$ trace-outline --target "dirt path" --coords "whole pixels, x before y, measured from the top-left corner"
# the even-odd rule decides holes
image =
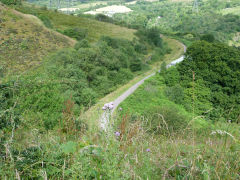
[[[104,111],[100,119],[100,127],[105,131],[107,131],[109,126],[110,117],[116,109],[121,102],[122,102],[137,89],[140,85],[144,83],[145,80],[155,75],[157,73],[155,72],[145,77],[132,86],[121,95],[112,102],[113,104],[113,109],[112,109],[109,111]],[[177,59],[173,60],[170,64],[167,65],[167,68],[176,65],[178,63],[179,63],[184,60],[184,55],[183,55]],[[184,49],[184,53],[185,53],[187,48],[186,47],[183,43],[182,45]],[[160,72],[160,70],[157,71]]]

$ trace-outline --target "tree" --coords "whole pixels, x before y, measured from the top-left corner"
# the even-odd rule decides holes
[[[218,112],[221,112],[214,115],[215,118],[224,117],[233,121],[237,121],[240,114],[240,107],[239,103],[240,91],[240,51],[233,47],[228,46],[220,43],[211,43],[204,41],[199,41],[192,44],[192,46],[188,48],[185,60],[176,67],[180,75],[181,85],[189,90],[184,91],[189,95],[191,90],[193,79],[193,71],[195,74],[195,79],[196,97],[200,95],[200,98],[196,98],[198,109],[200,110],[199,113],[202,113],[206,108],[211,106],[206,102],[212,103],[214,109],[218,109]],[[209,98],[209,91],[211,95],[211,98]]]
[[[10,5],[16,5],[21,4],[21,0],[0,0],[3,4]]]
[[[206,34],[200,37],[201,40],[204,40],[208,42],[214,42],[215,40],[215,39],[214,35],[210,34]]]

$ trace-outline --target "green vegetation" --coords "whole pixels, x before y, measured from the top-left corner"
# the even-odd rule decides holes
[[[240,179],[240,124],[240,53],[239,48],[231,47],[218,41],[230,41],[234,33],[233,45],[238,40],[238,16],[230,15],[222,16],[219,12],[225,8],[234,8],[239,2],[200,1],[199,13],[190,11],[183,5],[190,4],[189,0],[179,0],[171,2],[165,1],[148,2],[142,1],[129,5],[140,9],[125,16],[128,22],[119,21],[120,15],[116,15],[113,19],[103,15],[88,18],[62,14],[54,11],[50,11],[45,7],[39,8],[25,4],[13,7],[27,14],[23,14],[6,6],[0,5],[0,123],[0,179],[195,179]],[[99,128],[100,118],[111,111],[101,109],[103,104],[114,100],[130,87],[159,69],[161,65],[161,71],[146,81],[116,109],[113,115],[109,117],[106,132]],[[182,62],[174,67],[166,68],[166,64],[180,57],[183,53],[184,46],[176,40],[160,34],[161,32],[181,40],[189,46]],[[154,19],[164,22],[164,18],[168,18],[165,25],[154,23]],[[221,29],[217,29],[218,24],[213,25],[213,20],[221,21]],[[201,22],[212,13],[215,19],[209,17],[209,22]],[[174,17],[167,12],[169,7],[175,13]],[[136,30],[120,27],[113,24],[136,28]],[[38,3],[45,3],[48,1],[42,0]],[[193,24],[191,18],[197,21]],[[206,10],[209,5],[214,6]]]
[[[128,40],[132,40],[135,36],[135,34],[134,36],[135,30],[129,29],[124,27],[120,27],[109,23],[101,22],[91,19],[85,17],[81,17],[71,16],[58,12],[53,11],[45,9],[46,8],[39,8],[31,6],[32,5],[25,4],[24,6],[20,6],[16,7],[16,10],[26,14],[31,14],[40,18],[40,19],[44,17],[45,21],[42,22],[51,22],[51,25],[53,29],[59,31],[59,32],[63,32],[70,29],[80,28],[81,29],[86,29],[88,33],[87,39],[91,42],[97,42],[99,38],[103,35],[118,38],[124,38]],[[47,21],[45,20],[48,19]]]
[[[89,43],[88,39],[91,34],[87,28],[79,28],[75,24],[71,25],[75,21],[67,23],[68,28],[61,32],[67,36],[74,38],[78,41],[73,48],[65,48],[45,57],[41,64],[33,70],[26,71],[25,74],[16,77],[12,76],[6,77],[2,80],[1,93],[2,102],[0,111],[4,113],[8,109],[14,106],[12,110],[19,122],[19,126],[31,124],[31,126],[38,127],[44,130],[52,130],[58,125],[63,117],[62,111],[64,108],[64,102],[71,101],[73,110],[72,116],[76,118],[81,112],[95,104],[98,99],[111,92],[122,84],[127,82],[140,72],[150,69],[149,63],[153,63],[150,58],[146,63],[145,58],[149,51],[156,53],[154,61],[159,61],[169,50],[160,37],[158,30],[142,30],[137,33],[133,41],[128,40],[123,38],[119,39],[108,36],[102,36],[94,43]],[[63,22],[58,19],[50,19],[50,17],[64,16],[68,18],[81,21],[81,18],[58,13],[44,9],[35,8],[29,9],[24,6],[16,6],[17,9],[34,13],[41,19],[46,26],[54,28],[55,24],[62,24],[66,23],[64,18]],[[12,124],[8,120],[9,117],[7,113],[1,119],[2,129],[7,132]],[[5,14],[9,12],[22,15],[24,17],[29,17],[31,22],[33,18],[39,20],[33,16],[25,15],[18,12],[10,10],[10,11],[5,10]],[[27,53],[34,53],[28,50],[33,47],[23,46]],[[47,29],[38,21],[39,27]],[[117,27],[109,23],[110,27]],[[98,33],[103,33],[98,28]],[[8,56],[10,51],[5,51]],[[56,32],[49,30],[47,31],[56,33]],[[17,19],[17,16],[11,16]],[[7,18],[6,22],[10,21]],[[11,102],[16,102],[16,105]]]
[[[240,54],[238,49],[218,43],[209,43],[205,41],[199,41],[190,46],[187,51],[185,60],[175,68],[175,67],[165,70],[163,69],[160,77],[156,77],[138,91],[121,105],[123,108],[126,114],[127,112],[140,114],[151,111],[155,106],[166,106],[173,107],[173,104],[167,105],[171,102],[178,104],[189,112],[193,112],[197,115],[203,115],[208,121],[222,121],[226,122],[229,121],[239,123],[239,93],[240,83],[237,77],[239,76],[239,64]],[[142,98],[139,100],[135,100],[140,97]],[[144,92],[148,90],[148,94]],[[136,101],[140,101],[140,103],[136,103]]]
[[[42,25],[40,20],[33,16],[23,14],[12,10],[12,9],[4,7],[0,4],[0,35],[1,33],[0,42],[0,65],[1,73],[0,77],[6,76],[7,74],[22,73],[31,67],[35,67],[40,65],[43,57],[50,53],[54,52],[59,49],[74,46],[75,41],[71,39],[56,32],[52,31],[48,29]]]
[[[157,30],[142,30],[132,42],[123,38],[119,39],[107,36],[102,36],[94,43],[88,43],[89,32],[87,31],[86,39],[81,35],[82,31],[71,26],[63,31],[63,33],[79,40],[73,48],[65,48],[45,57],[39,67],[32,70],[26,71],[24,75],[7,77],[2,80],[0,88],[0,117],[1,132],[0,134],[1,144],[0,153],[1,157],[0,164],[1,178],[11,178],[15,176],[13,172],[16,172],[18,177],[37,178],[43,177],[41,171],[43,170],[44,176],[53,179],[62,177],[67,178],[96,178],[104,176],[104,178],[118,178],[122,177],[122,173],[109,172],[113,168],[112,163],[113,157],[101,147],[91,146],[94,141],[85,135],[88,129],[85,119],[80,118],[80,114],[86,109],[97,102],[97,100],[133,78],[136,74],[145,70],[150,69],[148,65],[145,61],[145,55],[150,51],[159,52],[159,61],[166,52],[166,47],[159,35],[156,43],[155,38]],[[43,23],[49,22],[54,29],[55,21],[48,21],[45,15],[38,16],[43,18]],[[107,157],[106,167],[99,172],[99,167],[103,165],[101,159]],[[96,149],[101,155],[100,159],[94,157],[90,157],[89,154],[95,153]],[[87,138],[85,142],[78,142],[77,137],[83,137]],[[72,155],[78,152],[81,147],[84,153],[78,156]],[[82,163],[82,168],[79,169],[78,164],[72,164],[78,161]],[[120,152],[120,156],[115,158],[116,163],[122,156]],[[65,172],[65,168],[61,168],[64,166],[70,170]],[[51,140],[46,141],[48,134]],[[54,153],[52,153],[55,148],[59,149]],[[114,154],[115,150],[111,149],[111,153]],[[115,163],[117,169],[119,164]],[[37,139],[38,144],[34,144]],[[70,157],[75,159],[73,162]],[[118,145],[114,145],[117,149]],[[45,170],[41,168],[45,166]],[[68,168],[71,166],[72,170]]]
[[[117,88],[119,84],[123,84],[133,78],[135,72],[143,70],[147,66],[143,64],[143,54],[136,51],[134,47],[139,44],[125,40],[121,40],[104,36],[94,45],[90,45],[85,39],[76,44],[75,49],[65,49],[59,51],[48,58],[38,71],[29,75],[25,76],[18,80],[14,80],[13,86],[8,86],[9,82],[3,82],[3,86],[1,89],[1,96],[7,99],[1,103],[5,103],[6,100],[13,101],[18,98],[18,106],[14,108],[14,113],[20,112],[18,119],[22,116],[23,119],[28,119],[31,124],[48,129],[53,129],[58,123],[62,116],[61,113],[64,103],[69,97],[74,103],[75,115],[78,115],[83,108],[87,108],[96,103],[96,100],[102,97]],[[4,111],[14,104],[7,104],[11,106],[1,106],[1,111]],[[7,122],[8,117],[0,119],[3,125]],[[79,47],[79,44],[85,44],[85,47]],[[14,97],[8,96],[8,94],[15,94]],[[17,82],[18,86],[14,86]],[[42,119],[37,121],[36,119]]]
[[[203,179],[206,177],[214,179],[220,176],[224,179],[239,178],[238,174],[240,158],[233,156],[238,156],[240,151],[235,147],[240,147],[239,136],[239,89],[240,85],[237,79],[239,75],[239,50],[219,43],[209,43],[205,41],[200,41],[193,44],[187,51],[185,60],[176,67],[172,67],[167,70],[163,68],[161,72],[144,83],[134,94],[129,97],[119,106],[122,110],[118,112],[119,119],[116,120],[115,131],[125,134],[126,139],[134,128],[141,132],[140,138],[128,149],[136,148],[140,144],[146,144],[149,149],[154,149],[155,155],[151,156],[155,163],[147,166],[153,168],[157,164],[162,165],[157,168],[160,174],[156,175],[156,169],[148,171],[149,177],[181,178],[190,178]],[[172,166],[168,165],[168,170],[164,168],[163,164],[172,162]],[[225,165],[220,167],[218,164],[229,164],[230,170]],[[125,128],[126,124],[130,129],[126,132]],[[194,170],[193,171],[189,169],[189,164]],[[176,157],[172,154],[179,153]],[[148,136],[150,136],[151,141],[149,142]],[[131,154],[132,150],[127,152]],[[133,137],[137,139],[137,135]],[[200,155],[200,159],[196,158]]]
[[[225,0],[217,0],[211,1],[208,0],[199,2],[198,11],[193,9],[193,1],[161,1],[151,2],[139,1],[135,4],[129,6],[133,11],[127,14],[116,14],[113,18],[119,21],[123,20],[132,27],[156,27],[160,29],[164,33],[173,35],[177,35],[187,40],[198,40],[201,35],[208,34],[212,34],[219,41],[228,42],[228,40],[232,40],[235,33],[240,31],[239,27],[240,17],[236,15],[232,14],[223,15],[218,11],[222,11],[226,8],[229,9],[236,8],[240,5],[238,0],[229,1]]]
[[[1,0],[0,2],[4,3],[2,4],[11,5],[16,5],[21,4],[21,0]]]
[[[180,81],[181,86],[189,93],[188,96],[192,97],[192,92],[191,88],[196,88],[197,93],[195,99],[197,104],[203,103],[202,105],[205,109],[201,110],[201,106],[196,105],[196,111],[203,112],[203,111],[212,110],[206,114],[208,114],[211,120],[218,120],[221,116],[221,118],[225,118],[225,122],[226,121],[230,120],[234,122],[239,122],[239,115],[240,110],[239,101],[240,93],[239,95],[240,82],[238,78],[240,74],[239,67],[240,52],[237,48],[229,47],[225,45],[217,43],[213,43],[213,44],[202,41],[193,44],[188,50],[186,56],[186,60],[177,67],[179,73]],[[193,73],[195,73],[194,80],[195,81],[192,85]],[[210,109],[211,103],[213,110]]]
[[[240,15],[240,6],[236,6],[238,7],[227,8],[223,9],[220,11],[223,15],[230,14]]]
[[[63,34],[75,39],[79,41],[84,39],[87,35],[87,31],[86,29],[74,28],[75,29],[70,28],[65,30],[64,29]]]

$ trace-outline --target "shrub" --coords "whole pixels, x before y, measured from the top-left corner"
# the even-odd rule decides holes
[[[107,22],[112,23],[114,22],[113,19],[103,14],[97,14],[95,18],[96,19],[99,21]]]
[[[194,93],[196,102],[195,103],[195,107],[198,108],[198,113],[202,113],[205,111],[210,110],[213,105],[214,110],[210,112],[210,116],[212,120],[217,119],[221,117],[237,122],[239,117],[239,112],[240,108],[239,103],[240,82],[239,78],[240,72],[238,67],[239,67],[240,52],[236,48],[232,47],[219,43],[211,43],[204,41],[198,41],[191,45],[188,49],[184,61],[177,66],[177,69],[180,77],[180,81],[181,85],[185,88],[185,94],[189,95],[185,98],[186,102],[186,105],[189,106],[190,98]],[[195,82],[193,84],[193,77]]]
[[[137,59],[135,60],[131,63],[130,68],[132,72],[140,71],[142,68],[142,64],[141,60]]]
[[[63,32],[63,34],[68,36],[72,38],[74,38],[79,41],[85,38],[86,38],[87,34],[87,29],[77,28],[67,28],[69,29],[65,29]]]
[[[52,82],[54,81],[49,81],[48,79],[44,80],[38,80],[33,77],[28,79],[25,79],[23,84],[21,84],[21,88],[19,94],[18,93],[20,111],[22,114],[25,123],[29,125],[38,125],[43,126],[47,129],[52,129],[55,127],[62,115],[63,103],[63,98],[60,93],[60,85],[57,83]]]
[[[17,5],[21,4],[21,0],[0,0],[3,4],[10,5]]]
[[[214,42],[215,40],[215,39],[214,35],[210,34],[206,34],[204,35],[203,35],[199,38],[202,40],[204,40],[208,42]]]
[[[168,98],[172,101],[178,104],[182,104],[184,100],[184,89],[178,84],[175,85],[171,87],[167,87],[165,90],[165,93]]]
[[[42,14],[38,16],[39,18],[44,24],[47,28],[53,28],[53,26],[51,22],[48,17],[49,16],[42,15]]]
[[[136,34],[140,39],[140,41],[147,42],[157,47],[162,47],[163,43],[162,44],[162,40],[160,36],[160,31],[156,28],[152,28],[150,29],[142,29],[138,30]]]
[[[79,41],[75,44],[74,48],[77,50],[81,48],[89,48],[90,47],[89,43],[86,39],[82,39],[84,40]]]
[[[166,85],[171,86],[169,87],[174,86],[179,83],[180,79],[180,77],[179,73],[175,67],[172,67],[166,71],[163,71],[159,74],[162,74],[164,78]]]
[[[10,82],[0,84],[0,130],[8,130],[13,126],[17,127],[20,123],[20,114],[18,110],[19,105],[18,105],[15,94],[19,92],[19,88],[20,87],[16,86],[15,87],[16,81],[8,81]]]
[[[179,110],[173,106],[169,107],[167,106],[163,106],[165,107],[156,107],[151,110],[147,110],[149,111],[144,113],[145,120],[146,118],[145,124],[147,132],[157,134],[162,134],[175,133],[181,130],[185,127],[186,127],[188,121],[188,117],[187,117],[182,114],[181,114]]]

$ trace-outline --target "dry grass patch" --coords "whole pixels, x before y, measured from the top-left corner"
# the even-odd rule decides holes
[[[22,13],[7,8],[0,5],[1,8],[0,17],[1,22],[0,27],[0,35],[1,33],[0,42],[0,57],[1,61],[0,64],[3,69],[5,74],[19,73],[24,71],[41,63],[43,57],[50,53],[62,48],[67,47],[73,46],[75,43],[75,41],[61,34],[46,28],[39,19],[34,16],[22,14]]]

